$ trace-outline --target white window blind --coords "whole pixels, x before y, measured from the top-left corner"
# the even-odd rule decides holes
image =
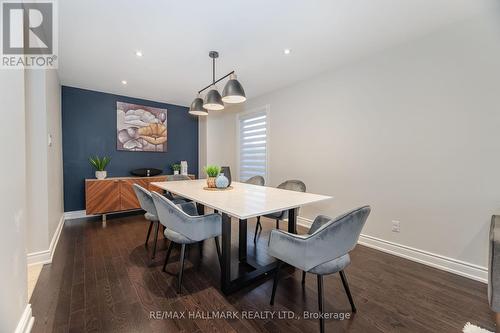
[[[258,112],[240,116],[239,121],[239,140],[240,144],[239,149],[239,165],[240,181],[245,181],[251,177],[258,175],[266,178],[267,172],[267,145],[268,141],[267,132],[268,116],[266,111]]]

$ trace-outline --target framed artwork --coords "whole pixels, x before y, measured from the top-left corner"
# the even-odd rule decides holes
[[[121,102],[117,102],[117,150],[122,151],[160,152],[167,152],[167,109],[158,108]]]

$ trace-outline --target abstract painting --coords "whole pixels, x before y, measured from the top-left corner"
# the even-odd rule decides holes
[[[124,151],[161,152],[167,152],[167,109],[163,109],[152,107],[126,103],[122,102],[117,102],[117,150]]]

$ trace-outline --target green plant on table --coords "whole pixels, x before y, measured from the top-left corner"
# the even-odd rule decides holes
[[[205,166],[204,170],[208,177],[216,177],[219,175],[221,168],[218,166],[212,165],[208,165],[206,166]]]
[[[96,170],[97,171],[105,171],[105,169],[109,163],[111,159],[109,156],[106,156],[100,157],[96,155],[97,156],[93,156],[89,157],[89,162]]]
[[[176,163],[172,164],[171,163],[171,167],[172,171],[180,171],[181,169],[181,165]]]

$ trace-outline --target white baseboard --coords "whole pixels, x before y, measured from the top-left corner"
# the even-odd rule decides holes
[[[64,216],[65,220],[69,220],[74,219],[83,218],[96,216],[98,215],[88,215],[86,214],[86,210],[80,210],[78,211],[69,211],[64,213]]]
[[[32,316],[32,312],[31,305],[27,304],[24,311],[23,312],[16,328],[15,333],[30,333],[34,322],[34,317]]]
[[[387,253],[439,269],[445,271],[485,283],[487,283],[488,277],[488,272],[487,268],[455,259],[396,243],[388,241],[368,235],[361,234],[358,243],[365,246]],[[302,217],[298,217],[297,222],[300,226],[308,227],[312,224],[312,220]]]
[[[61,217],[57,227],[50,243],[49,248],[47,250],[30,253],[27,254],[27,265],[43,264],[47,264],[52,262],[53,257],[60,235],[64,224],[65,218],[65,213]]]
[[[304,227],[309,228],[312,224],[313,220],[303,217],[299,216],[297,218],[297,224]]]

